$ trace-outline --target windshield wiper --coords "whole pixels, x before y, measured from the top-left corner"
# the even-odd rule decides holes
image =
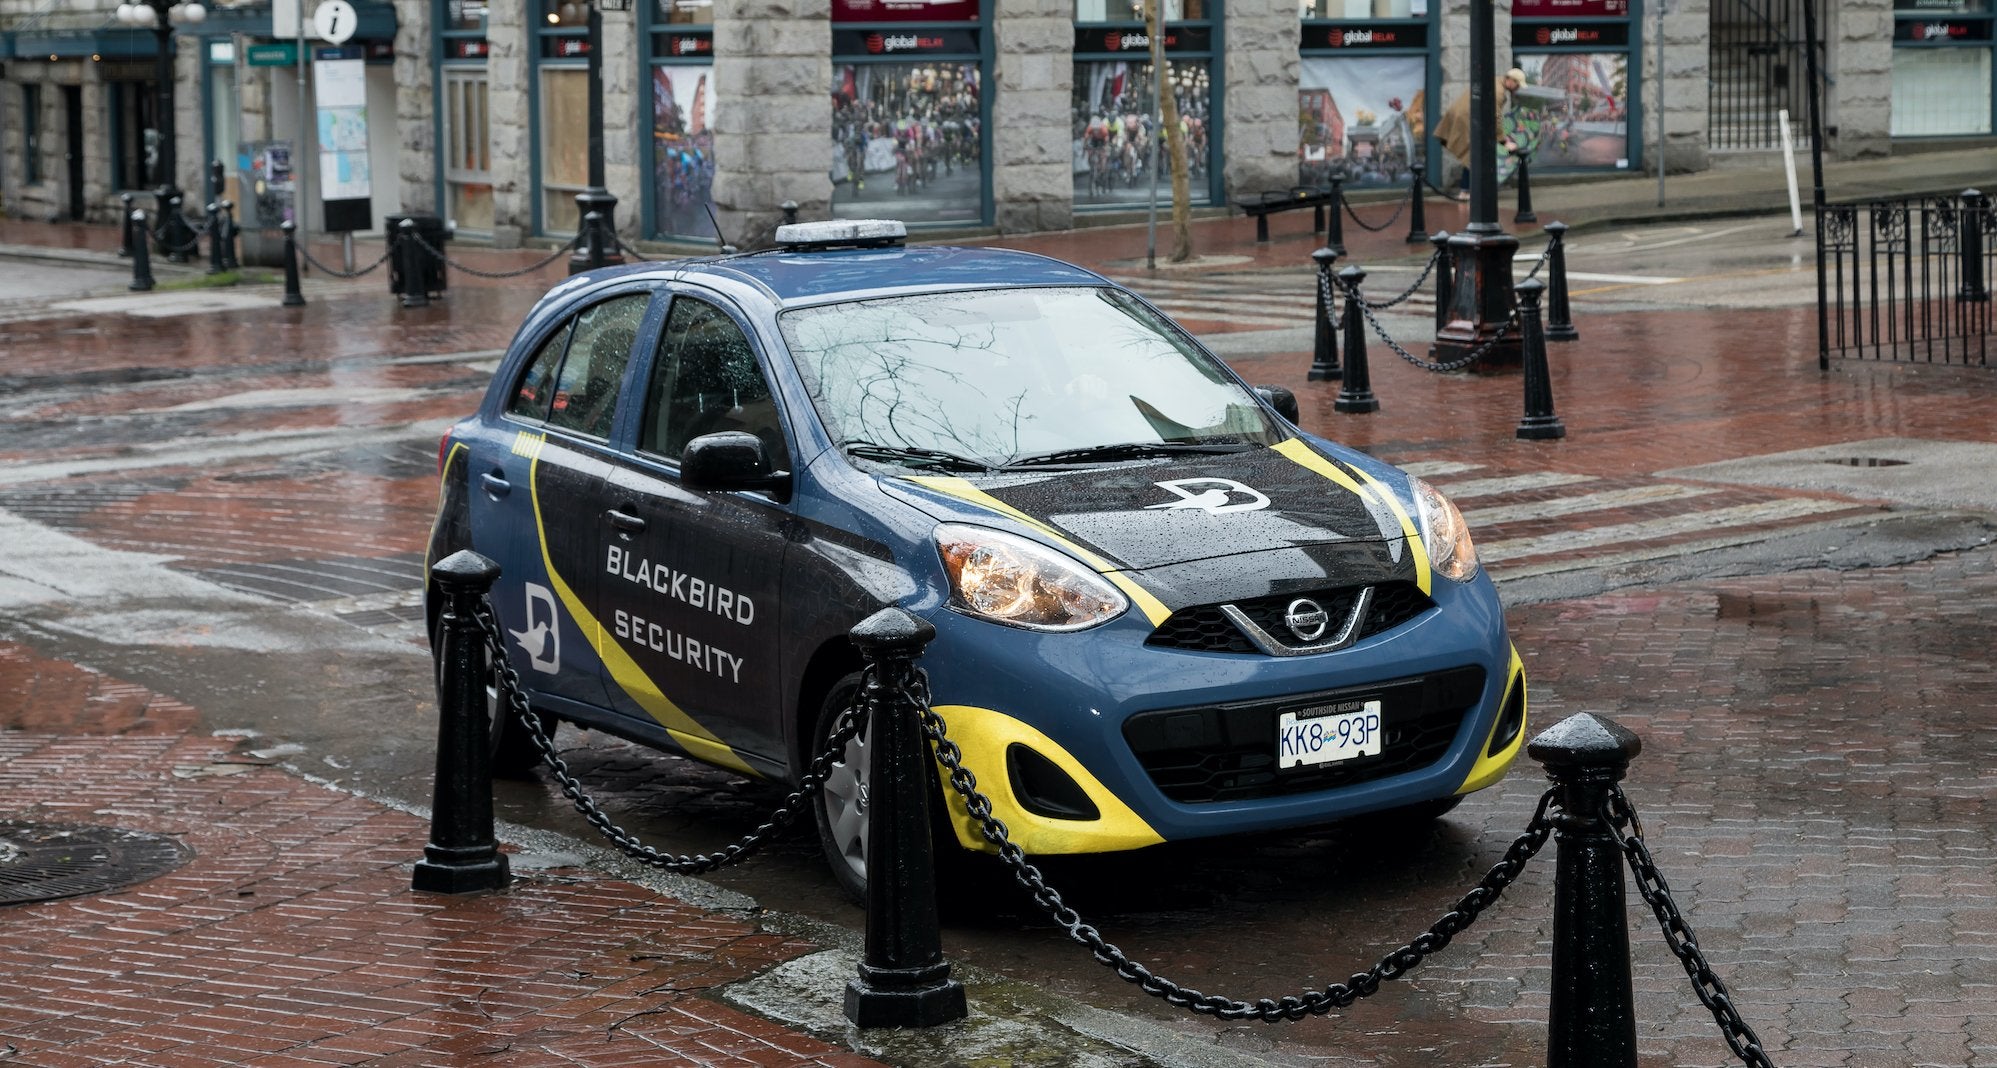
[[[992,472],[993,468],[989,463],[946,451],[912,446],[895,446],[860,440],[850,440],[841,443],[841,448],[849,455],[865,459],[898,463],[911,467],[952,471]]]
[[[1196,442],[1161,441],[1157,442],[1130,442],[1089,446],[1055,451],[1022,457],[1008,462],[1006,467],[1052,465],[1098,461],[1104,462],[1188,454],[1216,454],[1240,452],[1252,447],[1248,443],[1236,441]]]

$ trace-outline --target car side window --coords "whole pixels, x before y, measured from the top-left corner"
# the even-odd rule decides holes
[[[624,294],[591,306],[577,318],[572,340],[561,366],[547,420],[548,425],[603,439],[609,438],[618,396],[630,353],[650,299],[650,292]]]
[[[751,343],[731,317],[711,303],[684,295],[675,296],[653,367],[639,443],[640,450],[670,459],[679,459],[689,441],[704,434],[733,430],[750,432],[761,439],[773,465],[784,467],[786,454],[780,420],[767,383],[758,367]]]
[[[551,332],[530,360],[507,407],[508,414],[538,422],[546,420],[553,390],[549,388],[560,366],[573,325],[571,320]]]

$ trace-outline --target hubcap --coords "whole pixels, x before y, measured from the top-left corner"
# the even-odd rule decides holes
[[[869,803],[867,787],[870,764],[869,731],[861,732],[848,741],[841,759],[832,764],[822,790],[822,801],[834,844],[841,858],[858,877],[865,879]]]

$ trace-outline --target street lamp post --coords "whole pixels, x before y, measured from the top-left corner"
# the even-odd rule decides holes
[[[1446,323],[1438,330],[1432,354],[1440,363],[1458,360],[1487,345],[1475,366],[1517,366],[1522,360],[1519,330],[1511,328],[1513,297],[1513,259],[1520,242],[1503,231],[1498,221],[1496,74],[1492,0],[1470,0],[1470,218],[1464,232],[1450,237],[1451,254],[1456,273]]]
[[[624,258],[616,246],[614,212],[618,200],[606,187],[603,129],[604,121],[601,55],[603,44],[602,9],[624,10],[630,0],[573,0],[563,8],[583,7],[587,9],[587,60],[588,188],[577,196],[580,245],[569,259],[569,273],[574,274],[608,265],[623,264]]]
[[[190,261],[196,237],[179,208],[183,194],[177,183],[174,135],[173,27],[175,23],[197,24],[205,20],[207,8],[195,0],[145,0],[135,3],[120,3],[115,13],[118,22],[137,28],[151,28],[156,38],[156,89],[155,148],[153,174],[158,224],[153,236],[161,252],[176,263]]]

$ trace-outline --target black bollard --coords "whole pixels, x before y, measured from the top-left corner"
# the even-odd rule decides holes
[[[403,284],[400,303],[403,308],[427,307],[428,302],[427,288],[423,277],[425,264],[423,258],[424,250],[420,247],[413,218],[404,217],[398,225],[395,250],[401,267],[401,277]]]
[[[1544,229],[1551,236],[1547,250],[1549,282],[1547,294],[1547,323],[1544,335],[1548,341],[1578,341],[1578,332],[1572,321],[1565,258],[1564,235],[1569,229],[1566,223],[1555,221],[1546,225]]]
[[[295,224],[289,220],[280,223],[284,238],[284,293],[281,305],[289,307],[306,305],[300,287],[295,230]]]
[[[210,235],[210,242],[208,275],[216,275],[224,272],[222,247],[224,238],[224,229],[220,224],[219,205],[215,202],[211,202],[206,206]]]
[[[1961,194],[1961,226],[1960,230],[1961,282],[1957,296],[1958,302],[1967,303],[1988,301],[1990,296],[1983,270],[1983,223],[1988,200],[1978,190],[1968,189]]]
[[[1307,381],[1328,381],[1341,379],[1343,372],[1339,362],[1336,328],[1332,320],[1336,309],[1328,294],[1332,287],[1332,267],[1338,255],[1328,248],[1319,248],[1311,254],[1317,268],[1317,286],[1313,360],[1307,376]]]
[[[1450,311],[1453,301],[1453,287],[1454,281],[1453,256],[1450,244],[1450,235],[1446,230],[1437,232],[1428,239],[1435,248],[1438,256],[1434,272],[1436,281],[1435,318],[1438,331],[1444,328],[1450,320]]]
[[[134,209],[130,214],[127,223],[128,230],[138,235],[132,243],[132,253],[133,277],[127,288],[133,291],[151,291],[156,284],[150,266],[146,216],[143,209]]]
[[[1641,748],[1640,738],[1613,721],[1584,713],[1571,716],[1533,738],[1527,749],[1560,790],[1555,837],[1557,853],[1547,1068],[1635,1068],[1637,1063],[1629,946],[1625,907],[1624,854],[1603,812],[1611,791]]]
[[[1345,294],[1343,327],[1344,331],[1345,367],[1341,387],[1334,401],[1334,410],[1343,413],[1367,413],[1379,410],[1380,404],[1371,390],[1366,348],[1366,326],[1363,313],[1361,287],[1367,274],[1357,266],[1348,266],[1339,275]]]
[[[1521,323],[1524,382],[1524,414],[1516,430],[1516,438],[1524,440],[1550,440],[1564,438],[1565,427],[1555,413],[1546,353],[1546,342],[1540,320],[1540,299],[1545,286],[1539,280],[1530,278],[1515,286]]]
[[[1344,205],[1341,178],[1333,177],[1330,181],[1330,197],[1327,207],[1326,247],[1330,248],[1338,256],[1346,256],[1347,250],[1343,241],[1343,216]]]
[[[218,201],[222,199],[225,183],[225,167],[220,159],[211,160],[208,170],[209,188],[209,196],[211,200]]]
[[[799,207],[796,201],[787,199],[779,206],[782,213],[783,224],[789,225],[798,223]]]
[[[225,270],[238,270],[240,265],[236,251],[237,228],[233,215],[233,202],[224,198],[219,202],[221,213],[220,221],[223,227],[223,266]]]
[[[120,257],[129,258],[132,254],[132,229],[133,195],[129,193],[121,193],[119,197],[121,204],[120,212],[121,228],[121,244],[116,254]]]
[[[588,211],[582,218],[582,230],[584,235],[587,265],[588,269],[595,269],[605,266],[606,262],[602,223],[602,215],[596,211]]]
[[[433,566],[430,572],[446,600],[440,622],[442,667],[438,683],[440,714],[430,839],[412,875],[413,890],[453,894],[503,888],[510,882],[508,858],[499,851],[495,837],[488,728],[488,644],[474,612],[501,572],[492,560],[463,549]]]
[[[952,978],[941,947],[928,802],[935,765],[919,721],[921,709],[908,695],[918,673],[915,661],[936,633],[932,624],[891,606],[872,615],[853,628],[849,635],[872,667],[865,687],[871,760],[868,771],[867,916],[864,959],[845,991],[844,1014],[857,1027],[930,1027],[964,1018],[967,1014],[965,988]]]
[[[1513,221],[1518,224],[1532,223],[1538,221],[1532,205],[1529,174],[1529,157],[1523,155],[1519,156],[1518,176],[1517,209]]]
[[[1410,229],[1406,239],[1407,244],[1421,243],[1430,240],[1426,230],[1425,207],[1424,168],[1422,164],[1417,162],[1411,166],[1411,185],[1410,189],[1411,203]]]
[[[198,244],[198,237],[187,224],[183,213],[184,203],[182,196],[176,195],[167,199],[163,215],[158,224],[157,236],[168,259],[175,263],[185,263],[192,260]]]

